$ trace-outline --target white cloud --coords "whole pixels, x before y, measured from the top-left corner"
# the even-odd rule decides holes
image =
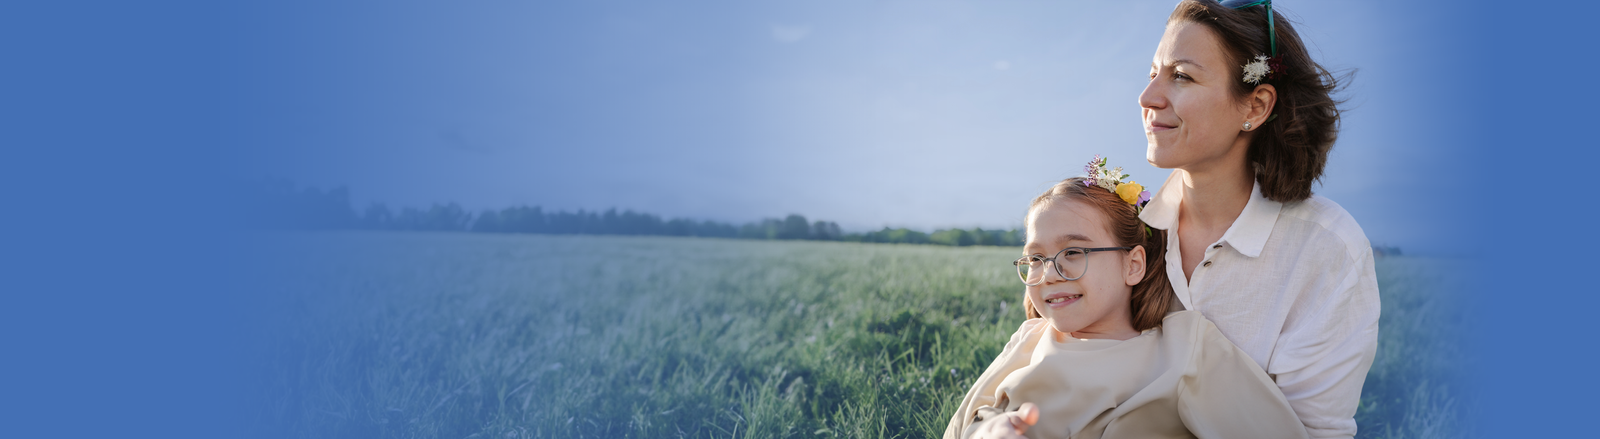
[[[770,25],[772,38],[780,42],[787,43],[791,43],[799,41],[805,38],[813,31],[809,25]]]

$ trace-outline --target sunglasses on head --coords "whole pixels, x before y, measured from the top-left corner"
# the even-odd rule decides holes
[[[1218,2],[1223,6],[1234,10],[1255,6],[1264,6],[1266,10],[1266,14],[1268,26],[1270,47],[1270,56],[1276,57],[1275,30],[1271,0],[1225,0]]]

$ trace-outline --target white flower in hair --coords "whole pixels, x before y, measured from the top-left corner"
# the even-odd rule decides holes
[[[1117,182],[1108,176],[1104,176],[1096,180],[1096,185],[1109,191],[1115,192]]]
[[[1243,81],[1252,84],[1259,84],[1259,82],[1272,72],[1268,64],[1269,57],[1265,55],[1257,55],[1253,61],[1243,66]]]

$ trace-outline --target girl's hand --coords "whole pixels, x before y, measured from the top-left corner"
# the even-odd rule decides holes
[[[1037,423],[1038,415],[1038,410],[1032,402],[1022,404],[1018,411],[1004,413],[992,419],[985,420],[971,438],[977,439],[1024,439],[1023,435],[1029,427]]]

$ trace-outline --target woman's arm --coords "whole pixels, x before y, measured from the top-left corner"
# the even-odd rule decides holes
[[[1192,434],[1200,438],[1306,438],[1307,431],[1278,387],[1253,359],[1223,336],[1211,322],[1197,318],[1193,326],[1196,346],[1186,372],[1179,380],[1178,399],[1179,417]]]
[[[1357,432],[1354,417],[1359,401],[1362,386],[1376,354],[1378,322],[1380,306],[1375,273],[1370,246],[1354,251],[1354,256],[1345,258],[1345,263],[1320,269],[1337,271],[1337,284],[1304,292],[1301,299],[1318,303],[1308,312],[1291,315],[1284,328],[1267,368],[1311,435],[1315,437],[1352,437]]]

